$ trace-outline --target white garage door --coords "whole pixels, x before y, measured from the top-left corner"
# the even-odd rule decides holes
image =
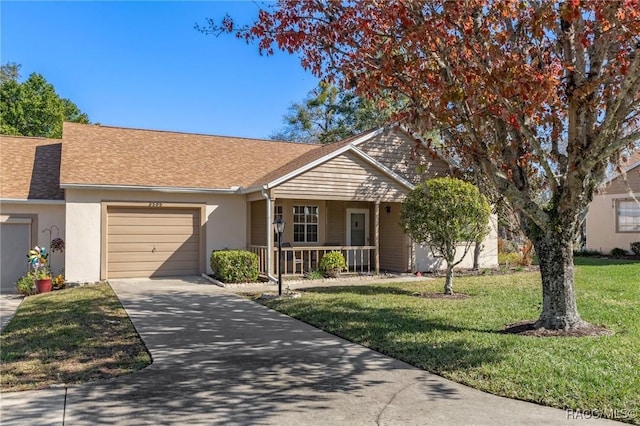
[[[107,242],[107,278],[152,277],[200,274],[200,213],[198,209],[162,208],[110,208],[108,209]]]
[[[8,292],[16,292],[15,281],[28,271],[27,254],[30,247],[31,235],[31,219],[12,219],[11,221],[0,223],[0,288],[3,293]]]

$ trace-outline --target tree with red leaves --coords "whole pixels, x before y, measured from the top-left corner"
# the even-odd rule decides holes
[[[535,0],[312,1],[282,0],[268,10],[261,10],[256,21],[249,27],[236,29],[228,16],[220,25],[210,25],[209,30],[235,32],[240,38],[257,42],[262,53],[271,54],[275,48],[300,55],[302,65],[319,77],[355,91],[357,95],[375,100],[383,107],[390,93],[409,101],[404,121],[419,132],[437,128],[442,134],[450,155],[461,160],[462,166],[476,171],[518,212],[524,231],[534,244],[539,258],[543,292],[542,312],[535,326],[550,329],[577,329],[588,325],[579,315],[574,291],[573,242],[579,226],[579,219],[608,170],[630,149],[638,149],[640,112],[640,0],[575,0],[559,2]]]

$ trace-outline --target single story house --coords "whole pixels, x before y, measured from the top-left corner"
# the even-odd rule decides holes
[[[613,249],[618,247],[630,253],[630,243],[640,241],[640,152],[636,152],[621,166],[624,174],[616,173],[604,183],[603,189],[595,195],[589,207],[586,219],[586,250],[593,250],[608,254]]]
[[[398,221],[402,201],[415,184],[426,177],[450,174],[449,164],[403,127],[397,125],[373,130],[333,144],[321,145],[64,123],[62,140],[1,136],[0,220],[2,243],[3,288],[11,285],[26,269],[26,250],[37,243],[46,246],[56,235],[65,239],[65,252],[51,254],[53,272],[64,269],[67,280],[85,282],[122,277],[152,277],[210,273],[209,258],[211,251],[225,249],[247,249],[259,254],[261,272],[273,278],[277,273],[276,238],[272,223],[280,216],[286,223],[283,239],[283,274],[299,274],[316,268],[323,253],[336,249],[345,253],[351,272],[412,271],[434,262],[415,258],[428,256],[401,231]],[[497,266],[497,242],[494,217],[492,231],[483,245],[482,267]],[[465,261],[470,267],[471,255]]]

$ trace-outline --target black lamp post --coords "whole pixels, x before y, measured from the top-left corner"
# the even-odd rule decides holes
[[[286,222],[279,216],[273,223],[275,231],[278,237],[278,295],[281,296],[282,294],[282,235],[284,231]]]

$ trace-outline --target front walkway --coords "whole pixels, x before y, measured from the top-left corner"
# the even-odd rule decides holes
[[[581,423],[567,418],[565,411],[489,395],[449,381],[329,334],[240,297],[199,278],[180,280],[112,280],[112,285],[153,357],[153,364],[141,372],[113,380],[40,391],[3,394],[0,405],[2,425],[59,425],[63,422],[68,425],[212,424],[343,425],[442,425],[575,425]],[[590,420],[589,425],[605,424],[610,422]]]

